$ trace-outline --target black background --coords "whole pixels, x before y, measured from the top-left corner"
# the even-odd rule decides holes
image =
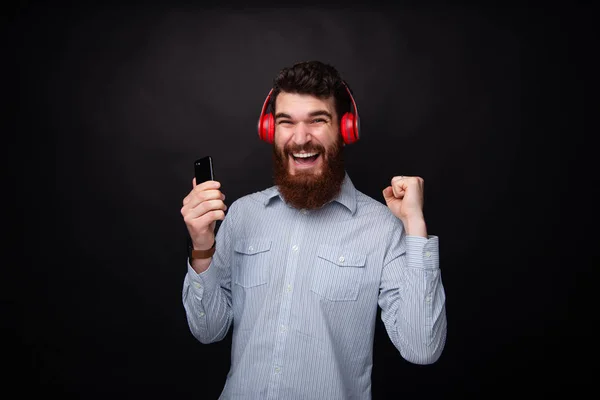
[[[352,87],[361,119],[361,141],[347,148],[347,169],[359,190],[383,202],[381,192],[393,175],[420,175],[426,180],[425,212],[429,233],[439,236],[449,327],[446,349],[437,364],[413,366],[400,358],[378,320],[372,388],[374,399],[477,393],[486,396],[502,393],[573,393],[591,385],[592,373],[584,364],[594,353],[591,271],[598,265],[592,215],[594,150],[591,146],[587,92],[592,54],[592,9],[583,6],[521,7],[411,4],[402,6],[322,4],[318,7],[216,6],[169,2],[138,5],[19,3],[5,7],[3,29],[4,158],[7,170],[5,220],[11,226],[3,271],[5,381],[21,391],[87,398],[125,395],[217,399],[229,366],[230,336],[220,343],[201,345],[189,332],[180,296],[185,270],[185,229],[180,213],[181,201],[190,189],[195,158],[213,155],[216,175],[230,204],[242,195],[271,186],[270,146],[258,139],[255,127],[262,104],[278,69],[301,60],[318,59],[335,65]]]

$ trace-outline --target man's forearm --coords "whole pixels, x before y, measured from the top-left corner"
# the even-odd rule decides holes
[[[427,234],[426,224],[424,218],[421,216],[412,217],[407,219],[403,222],[406,234],[412,236],[420,236],[426,238],[428,237]]]
[[[204,259],[196,259],[190,260],[190,264],[194,271],[199,274],[207,270],[212,260],[212,257]]]
[[[221,287],[221,281],[218,276],[216,267],[207,268],[201,276],[196,273],[192,265],[190,264],[183,288],[183,301],[187,316],[189,326],[194,336],[202,343],[209,343],[221,340],[226,334],[231,324],[232,320],[231,300],[229,291]],[[206,261],[203,259],[196,261]]]

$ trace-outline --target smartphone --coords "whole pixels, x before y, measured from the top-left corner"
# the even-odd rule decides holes
[[[196,183],[197,185],[203,182],[210,180],[214,180],[214,176],[213,161],[211,156],[206,156],[196,160],[194,164],[195,172]]]
[[[206,156],[195,160],[194,164],[196,183],[197,185],[203,182],[210,180],[214,180],[214,175],[213,160],[211,156]],[[215,226],[215,235],[220,227],[221,220],[217,220]]]

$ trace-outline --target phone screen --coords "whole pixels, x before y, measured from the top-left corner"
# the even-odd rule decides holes
[[[214,180],[214,176],[213,165],[212,157],[208,156],[196,160],[194,165],[195,167],[195,171],[196,185],[206,181],[210,180]]]

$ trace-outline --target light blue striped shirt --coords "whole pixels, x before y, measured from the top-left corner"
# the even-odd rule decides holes
[[[406,236],[401,221],[393,215],[387,206],[357,191],[347,174],[338,197],[320,209],[310,211],[294,209],[283,201],[276,187],[244,196],[232,203],[216,237],[216,251],[207,270],[198,275],[189,264],[183,285],[182,299],[191,333],[203,344],[223,340],[233,322],[231,365],[220,399],[273,399],[298,400],[370,399],[374,333],[378,307],[389,337],[404,359],[417,364],[433,364],[442,354],[446,338],[445,294],[439,268],[438,237]]]

